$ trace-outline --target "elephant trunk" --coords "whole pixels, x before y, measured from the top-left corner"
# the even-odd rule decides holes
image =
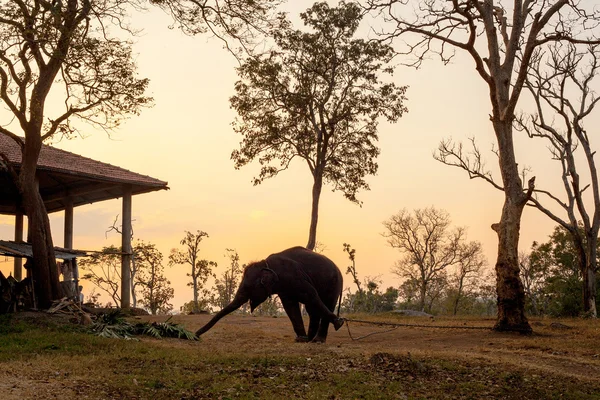
[[[220,319],[229,314],[235,311],[243,305],[249,300],[249,296],[242,295],[238,292],[232,302],[220,311],[207,323],[196,332],[196,337],[200,336],[204,333],[212,328]]]

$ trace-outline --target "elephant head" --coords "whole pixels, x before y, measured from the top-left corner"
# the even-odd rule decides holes
[[[196,336],[200,336],[214,326],[223,317],[235,311],[249,301],[250,305],[252,311],[268,298],[270,295],[275,293],[276,287],[279,279],[277,273],[268,266],[267,262],[265,260],[255,263],[249,264],[244,271],[240,285],[232,302],[215,315],[212,319],[196,332]]]

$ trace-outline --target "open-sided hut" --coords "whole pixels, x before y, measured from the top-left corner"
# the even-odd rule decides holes
[[[168,189],[167,182],[88,158],[47,145],[43,145],[38,162],[37,173],[40,193],[49,213],[65,211],[64,249],[73,249],[73,211],[75,207],[111,199],[122,198],[122,279],[121,292],[122,307],[126,308],[130,306],[130,291],[131,285],[129,273],[131,260],[131,200],[133,195]],[[20,196],[8,171],[0,167],[0,214],[15,215],[15,234],[14,241],[18,243],[23,240],[23,214],[20,204]],[[4,156],[0,160],[19,172],[21,159],[21,149],[15,141],[7,136],[0,134],[0,154]],[[22,258],[15,257],[14,276],[19,281],[22,277]]]

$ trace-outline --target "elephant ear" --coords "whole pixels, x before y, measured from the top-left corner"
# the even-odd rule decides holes
[[[268,294],[271,295],[273,292],[274,286],[279,280],[277,273],[270,268],[264,267],[261,272],[260,282],[262,286],[266,289]]]

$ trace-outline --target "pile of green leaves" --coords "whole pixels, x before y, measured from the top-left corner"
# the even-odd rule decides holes
[[[106,313],[100,314],[90,328],[90,331],[94,334],[101,337],[125,339],[133,339],[135,335],[147,335],[159,339],[167,337],[184,339],[189,340],[195,340],[197,339],[194,333],[186,329],[181,325],[170,322],[170,318],[164,322],[141,322],[134,324],[127,321],[119,309],[115,309]]]

